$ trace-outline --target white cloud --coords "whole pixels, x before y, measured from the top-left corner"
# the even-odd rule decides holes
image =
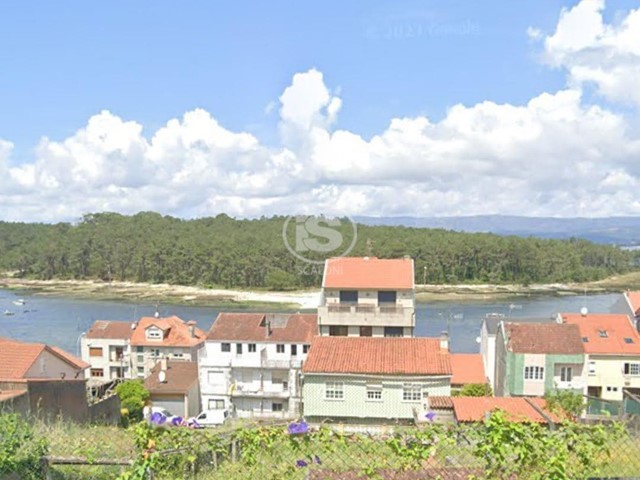
[[[605,24],[602,15],[605,5],[604,0],[583,0],[571,9],[563,9],[555,31],[552,35],[544,37],[545,56],[550,64],[567,69],[569,81],[573,85],[594,84],[601,95],[615,102],[632,102],[640,106],[640,8],[629,12],[618,24]]]
[[[106,111],[94,115],[75,134],[59,141],[43,138],[31,163],[11,163],[12,143],[0,140],[0,218],[12,220],[69,220],[88,212],[107,210],[131,213],[146,209],[187,217],[226,213],[239,216],[303,213],[350,215],[463,215],[487,213],[571,216],[640,214],[640,203],[636,194],[640,181],[640,138],[632,117],[640,89],[625,89],[637,84],[639,13],[633,10],[615,26],[602,22],[603,2],[585,0],[572,9],[562,11],[554,34],[547,36],[532,27],[528,36],[543,42],[548,61],[567,71],[568,86],[560,91],[540,94],[523,105],[499,104],[488,100],[471,106],[453,105],[438,123],[424,116],[390,119],[387,129],[367,140],[355,132],[335,127],[342,104],[338,88],[328,88],[322,73],[315,69],[296,74],[279,98],[280,146],[267,147],[251,133],[230,131],[206,110],[195,109],[144,136],[142,125]],[[608,99],[630,103],[633,113],[625,116],[605,106],[586,102],[581,85],[593,82]]]

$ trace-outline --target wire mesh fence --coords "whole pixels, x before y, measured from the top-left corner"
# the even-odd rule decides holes
[[[508,422],[497,413],[483,423],[462,425],[450,424],[429,424],[419,427],[390,426],[373,433],[348,433],[346,428],[335,425],[308,425],[302,422],[285,425],[250,426],[224,431],[217,429],[158,428],[144,423],[128,428],[137,449],[131,458],[103,458],[98,450],[93,458],[43,456],[36,462],[16,464],[12,474],[2,472],[2,452],[0,452],[0,478],[95,479],[155,480],[182,479],[260,480],[305,479],[383,480],[452,479],[566,479],[593,478],[640,478],[640,423],[635,419],[589,425],[570,423],[549,426]]]

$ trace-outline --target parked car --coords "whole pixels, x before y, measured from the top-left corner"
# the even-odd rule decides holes
[[[158,423],[159,420],[161,424],[171,425],[178,425],[183,423],[182,417],[173,414],[164,408],[155,406],[152,406],[143,408],[143,415],[146,420],[153,421],[155,418],[155,423]]]
[[[203,427],[208,426],[216,426],[221,425],[225,423],[229,417],[229,411],[226,409],[217,409],[215,410],[206,410],[200,413],[194,417],[189,418],[187,421],[188,425],[194,423],[198,425]]]

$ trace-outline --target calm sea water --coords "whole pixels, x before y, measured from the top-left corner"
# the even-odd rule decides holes
[[[96,319],[133,321],[142,316],[153,316],[156,304],[146,303],[133,304],[124,302],[85,300],[37,295],[27,292],[14,292],[0,289],[0,335],[26,341],[46,343],[60,347],[72,353],[77,353],[79,337]],[[442,331],[449,330],[451,337],[451,350],[455,352],[479,352],[479,346],[476,340],[479,335],[482,319],[489,313],[501,313],[512,318],[525,317],[549,317],[561,312],[577,312],[586,305],[591,313],[608,313],[619,298],[618,293],[588,296],[535,296],[506,301],[433,302],[418,305],[416,315],[416,336],[438,336]],[[201,329],[209,329],[220,310],[204,307],[161,305],[159,309],[162,316],[176,315],[185,320],[195,320]],[[25,305],[16,307],[13,302],[18,299],[25,299]],[[2,315],[6,310],[13,312],[12,316]]]

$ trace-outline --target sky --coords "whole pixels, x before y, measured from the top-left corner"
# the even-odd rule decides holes
[[[250,2],[165,1],[43,2],[9,0],[0,4],[0,221],[76,221],[88,212],[113,211],[127,214],[149,210],[186,218],[226,214],[237,217],[306,214],[390,216],[440,216],[486,214],[571,217],[582,216],[640,215],[640,60],[640,2],[594,0],[453,1]]]

